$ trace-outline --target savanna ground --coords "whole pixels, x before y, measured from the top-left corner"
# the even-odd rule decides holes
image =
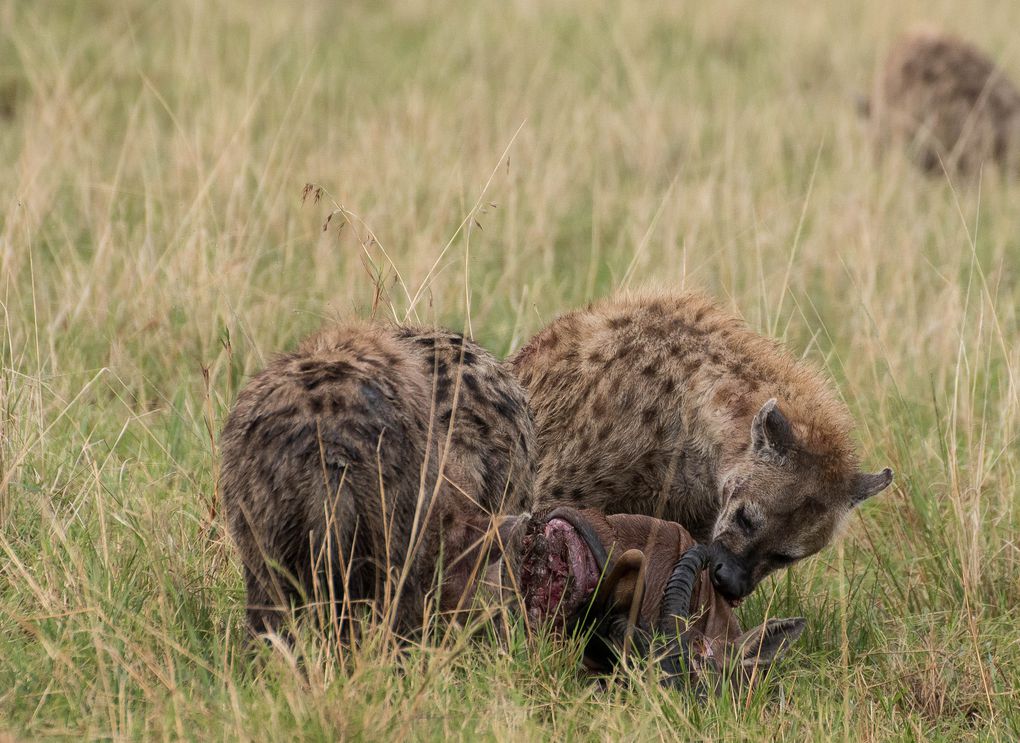
[[[623,3],[578,1],[333,3],[4,0],[0,2],[0,363],[0,737],[307,739],[557,738],[1011,739],[1020,734],[1018,435],[1020,428],[1020,186],[987,171],[977,186],[918,176],[898,154],[876,160],[853,101],[869,87],[876,59],[899,31],[920,20],[938,21],[980,43],[1020,77],[1020,7],[1000,2]],[[760,694],[697,705],[640,674],[601,689],[577,674],[574,646],[437,637],[399,657],[381,637],[352,654],[307,636],[300,673],[288,653],[264,650],[254,659],[244,640],[241,575],[217,507],[217,434],[236,392],[267,358],[331,318],[376,314],[466,328],[498,354],[507,354],[556,313],[612,291],[649,284],[702,287],[830,372],[857,417],[868,467],[894,466],[895,486],[854,514],[842,543],[768,583],[740,611],[746,626],[768,614],[807,616],[808,631]]]

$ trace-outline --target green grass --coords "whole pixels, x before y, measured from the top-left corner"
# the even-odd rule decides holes
[[[869,87],[878,55],[913,21],[936,20],[984,45],[1020,78],[1019,11],[1009,3],[745,3],[481,2],[326,3],[0,0],[0,729],[18,737],[256,739],[548,738],[1015,739],[1020,733],[1020,560],[1017,468],[1020,464],[1020,185],[986,172],[978,188],[919,176],[897,153],[878,161],[852,104]],[[217,507],[216,437],[237,390],[266,360],[330,318],[379,313],[465,327],[497,353],[508,353],[555,314],[625,286],[700,286],[829,370],[858,419],[868,466],[894,466],[896,485],[856,513],[841,543],[766,585],[740,611],[748,627],[768,613],[805,615],[809,629],[761,695],[697,705],[636,675],[603,689],[577,675],[577,648],[544,641],[439,639],[398,658],[382,638],[351,654],[306,637],[300,673],[287,653],[245,650],[240,572]],[[306,182],[326,188],[322,201],[301,198]]]

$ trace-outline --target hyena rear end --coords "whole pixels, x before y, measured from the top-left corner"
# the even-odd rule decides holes
[[[562,316],[538,333],[509,362],[528,391],[538,435],[538,471],[534,490],[540,505],[564,504],[615,513],[642,514],[679,522],[700,541],[712,539],[716,557],[713,576],[717,586],[732,600],[744,597],[769,573],[819,551],[830,542],[851,508],[889,485],[893,473],[861,474],[851,434],[854,421],[823,375],[795,359],[777,343],[753,333],[745,324],[701,294],[623,295]]]
[[[1020,164],[1020,92],[1004,71],[979,49],[959,39],[931,29],[921,29],[907,35],[892,46],[877,82],[870,109],[877,127],[880,143],[896,141],[909,147],[923,170],[940,174],[943,167],[964,174],[977,173],[983,164],[996,161],[1007,170],[1016,172]]]
[[[387,597],[394,627],[411,632],[421,626],[426,595],[432,588],[441,530],[432,523],[454,517],[463,498],[485,513],[520,512],[529,505],[533,474],[533,423],[520,385],[486,350],[452,332],[353,322],[321,333],[303,342],[295,352],[277,357],[242,390],[223,430],[221,488],[226,515],[244,567],[250,628],[256,632],[276,629],[286,611],[305,602],[355,604]]]

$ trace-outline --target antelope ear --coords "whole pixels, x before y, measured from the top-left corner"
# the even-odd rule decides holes
[[[877,473],[859,473],[854,477],[851,494],[851,507],[855,507],[865,500],[887,488],[893,480],[893,470],[888,467]]]
[[[762,625],[748,631],[737,640],[740,647],[741,665],[748,670],[759,668],[766,672],[779,656],[800,637],[805,626],[805,618],[798,617],[794,618],[771,619]]]
[[[628,611],[635,601],[640,602],[642,598],[643,588],[643,570],[645,559],[644,553],[638,549],[629,549],[617,559],[599,587],[595,602],[597,604],[608,604],[619,610]]]
[[[756,454],[764,454],[769,452],[782,453],[792,447],[796,440],[792,427],[787,419],[778,408],[778,401],[774,398],[770,398],[761,408],[752,421],[751,434],[752,445]]]

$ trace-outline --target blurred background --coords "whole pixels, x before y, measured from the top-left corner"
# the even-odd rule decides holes
[[[856,113],[891,43],[918,22],[932,23],[976,43],[1018,80],[1020,4],[998,2],[538,2],[320,2],[0,0],[0,718],[13,734],[103,737],[482,736],[495,738],[691,736],[1012,737],[1018,732],[1017,552],[1020,397],[1020,186],[992,170],[974,184],[921,175],[899,151],[877,156],[868,122]],[[596,694],[568,662],[536,660],[535,648],[426,650],[403,677],[369,654],[341,673],[326,655],[301,679],[278,659],[253,672],[243,653],[241,578],[216,507],[217,435],[238,388],[271,356],[331,319],[371,315],[461,328],[502,356],[559,313],[615,291],[648,286],[702,288],[831,373],[857,418],[868,467],[894,466],[897,484],[855,516],[843,543],[779,579],[741,610],[746,626],[768,613],[805,615],[810,625],[803,646],[781,670],[780,700],[732,700],[699,709],[648,686]]]

